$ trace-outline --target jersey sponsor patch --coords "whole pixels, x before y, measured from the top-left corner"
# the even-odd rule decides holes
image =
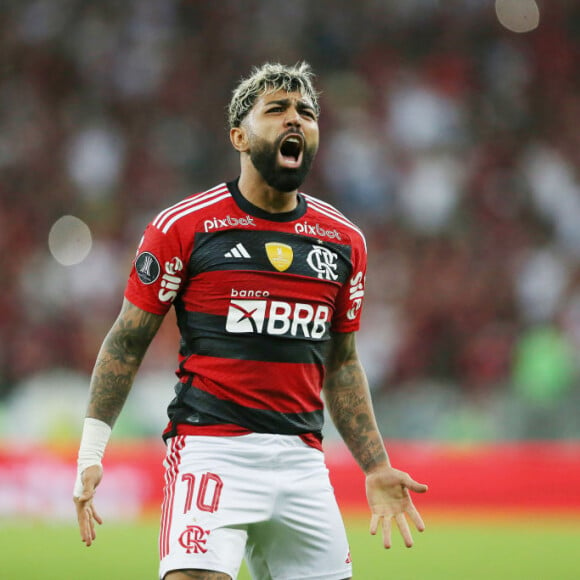
[[[314,306],[307,303],[294,303],[271,300],[244,300],[232,299],[229,305],[226,323],[226,331],[230,333],[252,333],[265,334],[273,336],[286,336],[321,340],[327,333],[330,316],[330,308],[325,305]]]
[[[149,252],[142,252],[137,257],[135,261],[135,268],[139,279],[144,285],[149,285],[155,282],[159,277],[161,268],[159,262],[155,256]]]
[[[183,269],[183,263],[179,257],[175,256],[170,260],[165,263],[165,272],[161,279],[158,297],[161,302],[171,302],[175,299],[180,288],[181,287],[182,279],[179,274]]]
[[[362,307],[364,295],[364,273],[360,271],[350,280],[349,287],[349,299],[351,303],[351,307],[347,312],[347,318],[350,320],[354,320]]]
[[[256,225],[253,217],[249,215],[240,218],[232,217],[228,215],[222,218],[213,217],[204,221],[204,231],[209,232],[213,230],[217,230],[230,228],[249,227],[256,227]]]
[[[333,239],[342,240],[340,232],[333,228],[332,229],[328,229],[324,227],[317,223],[311,224],[307,221],[302,222],[298,223],[294,226],[294,231],[299,234],[305,234],[312,237],[326,237]]]
[[[266,319],[266,310],[267,302],[264,300],[232,300],[229,305],[228,314],[226,322],[226,331],[232,333],[261,333],[263,328],[265,317]]]

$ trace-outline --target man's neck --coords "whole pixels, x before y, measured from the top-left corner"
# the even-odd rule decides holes
[[[242,170],[239,180],[238,185],[240,192],[249,202],[263,210],[270,213],[283,213],[292,211],[298,206],[298,200],[297,191],[287,192],[281,192],[269,186],[257,172],[248,172]]]

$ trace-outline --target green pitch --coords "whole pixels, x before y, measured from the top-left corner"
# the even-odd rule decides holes
[[[385,580],[391,578],[402,580],[426,579],[433,580],[490,580],[569,580],[580,578],[578,548],[580,541],[580,518],[547,518],[515,515],[496,520],[465,516],[458,518],[424,515],[429,529],[423,534],[414,533],[415,547],[407,550],[399,540],[389,552],[382,549],[381,538],[368,536],[366,519],[348,518],[347,523],[354,565],[354,578],[358,580]],[[28,522],[0,521],[0,577],[8,579],[23,578],[27,580],[78,580],[155,579],[157,566],[157,522],[150,521],[134,524],[109,523],[99,529],[96,543],[89,549],[80,542],[75,526]],[[238,580],[250,580],[244,569]]]

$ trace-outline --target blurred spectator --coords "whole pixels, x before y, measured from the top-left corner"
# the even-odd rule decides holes
[[[190,2],[185,0],[137,0],[88,3],[77,0],[6,0],[0,12],[0,257],[4,276],[0,304],[0,398],[32,375],[58,367],[88,373],[103,332],[119,307],[113,298],[124,283],[142,229],[158,210],[190,193],[213,185],[216,177],[233,178],[239,172],[227,138],[225,108],[232,86],[251,66],[267,60],[310,61],[319,75],[323,105],[321,151],[306,189],[337,205],[362,226],[370,243],[366,320],[359,339],[375,396],[435,380],[466,399],[512,392],[513,384],[530,386],[529,361],[542,355],[544,344],[556,345],[546,357],[567,376],[548,389],[556,400],[575,388],[576,365],[562,352],[580,346],[580,138],[577,129],[580,119],[580,4],[573,2],[543,3],[539,29],[521,36],[500,28],[489,2],[332,0]],[[57,264],[46,250],[50,226],[64,214],[77,215],[92,228],[94,246],[84,263],[66,268]],[[164,356],[172,356],[174,335],[170,324],[153,347]]]

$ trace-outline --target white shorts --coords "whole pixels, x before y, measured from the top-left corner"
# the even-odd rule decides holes
[[[244,554],[253,578],[257,580],[342,580],[352,576],[349,549],[344,526],[329,479],[323,453],[305,444],[298,436],[249,434],[235,437],[201,436],[176,436],[169,441],[165,462],[166,480],[159,541],[160,555],[160,579],[173,570],[201,569],[223,572],[236,579]]]

